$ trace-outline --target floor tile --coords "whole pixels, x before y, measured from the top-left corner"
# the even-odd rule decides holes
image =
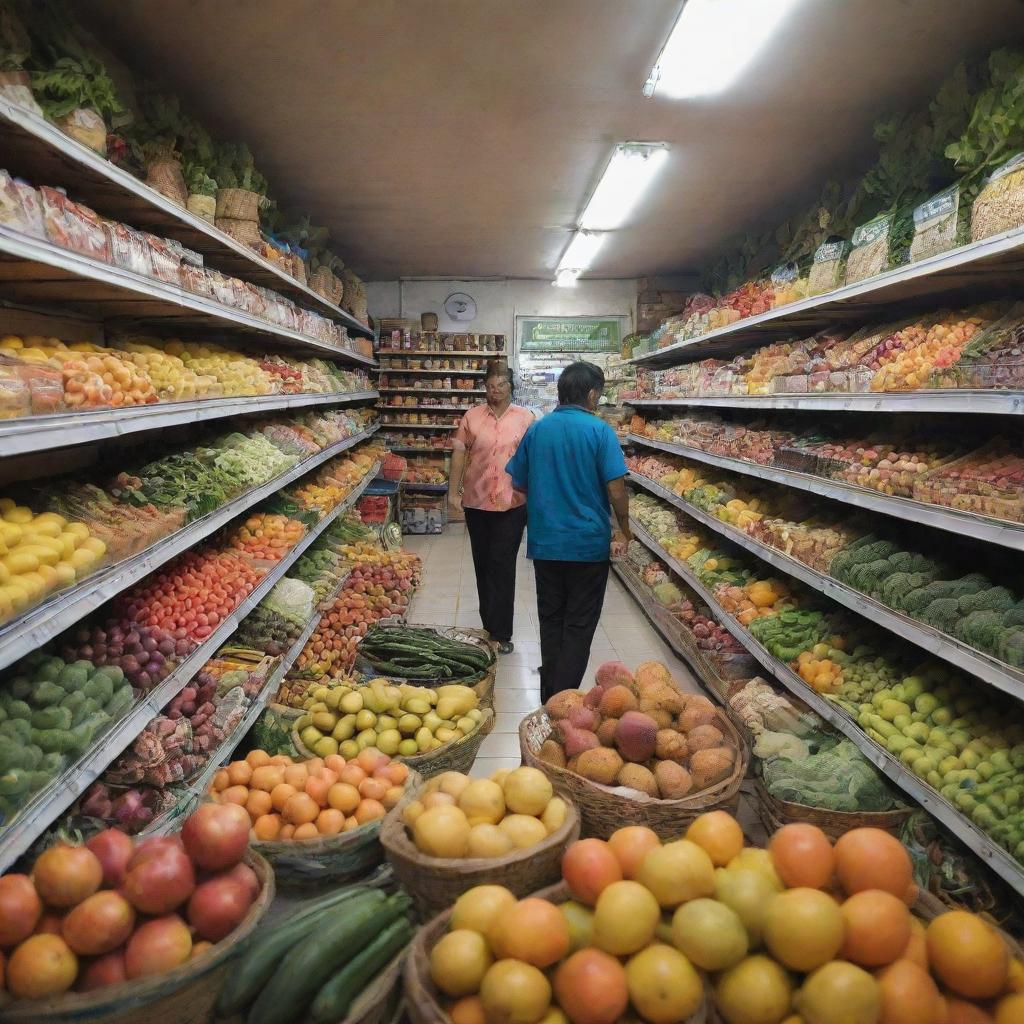
[[[508,757],[477,757],[469,773],[474,778],[488,778],[498,770],[513,770],[521,765],[520,755]]]
[[[484,739],[477,757],[514,757],[518,759],[520,753],[518,734],[493,732]]]
[[[492,734],[510,733],[514,733],[518,734],[519,725],[523,717],[523,713],[514,711],[504,712],[498,711],[495,717],[495,725]],[[535,710],[539,706],[539,702],[529,709],[530,711]]]
[[[494,695],[494,707],[497,714],[508,712],[514,712],[520,715],[534,710],[541,705],[539,686],[532,688],[496,688]]]
[[[495,678],[495,689],[510,689],[533,688],[539,687],[539,675],[535,670],[536,666],[512,666],[504,667],[499,665]]]

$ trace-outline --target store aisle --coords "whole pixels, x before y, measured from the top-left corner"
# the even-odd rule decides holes
[[[520,553],[517,574],[517,597],[513,654],[500,657],[495,694],[496,723],[493,732],[484,740],[472,773],[482,777],[501,768],[519,766],[518,725],[524,715],[540,706],[539,677],[540,652],[533,567],[526,558],[525,538]],[[468,535],[463,525],[454,525],[441,536],[405,536],[403,545],[423,558],[423,582],[410,607],[408,621],[414,624],[480,626],[476,589]],[[594,639],[584,687],[592,685],[594,670],[605,661],[620,660],[630,666],[649,659],[665,661],[681,684],[696,693],[701,691],[689,670],[655,630],[614,574],[610,576],[601,621]]]

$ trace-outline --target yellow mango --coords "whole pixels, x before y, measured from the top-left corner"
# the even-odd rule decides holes
[[[92,552],[98,557],[102,557],[106,552],[106,545],[101,539],[90,536],[82,541],[80,548]]]
[[[100,556],[94,552],[84,548],[80,548],[73,552],[71,556],[67,561],[76,571],[78,578],[82,577],[89,570],[99,561]]]
[[[88,528],[84,523],[72,522],[66,528],[64,532],[77,537],[82,540],[88,539],[91,536]]]
[[[29,529],[35,533],[53,538],[60,537],[63,524],[37,516],[29,525]]]
[[[77,577],[76,569],[66,561],[60,561],[53,568],[57,575],[58,585],[62,586],[66,586],[74,583]]]
[[[6,522],[13,523],[17,525],[26,525],[30,523],[34,517],[32,512],[29,508],[22,506],[14,506],[13,508],[4,510],[2,514],[3,518]]]
[[[15,554],[30,554],[35,556],[40,564],[55,565],[60,559],[60,554],[58,550],[41,544],[29,544],[27,545],[20,545]]]
[[[23,550],[19,550],[3,556],[1,561],[14,578],[25,573],[34,572],[38,567],[41,561],[35,554]]]

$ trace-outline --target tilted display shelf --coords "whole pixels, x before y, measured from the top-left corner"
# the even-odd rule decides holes
[[[436,375],[483,376],[488,372],[484,369],[424,368],[390,367],[378,366],[374,368],[381,374],[392,374],[401,376],[420,375]]]
[[[405,356],[413,358],[432,357],[446,358],[453,357],[472,357],[501,358],[506,356],[506,351],[464,350],[451,351],[447,350],[423,349],[380,349],[376,355],[386,357]],[[450,369],[443,372],[487,372],[485,371],[456,371]],[[411,372],[402,369],[401,372]]]
[[[447,388],[443,389],[433,388],[411,388],[389,387],[379,387],[378,390],[381,394],[390,393],[395,393],[400,394],[407,393],[418,394],[422,393],[431,394],[481,395],[486,395],[486,389],[467,389]],[[448,371],[454,373],[459,371]]]
[[[0,97],[0,146],[3,167],[37,185],[57,183],[66,188],[71,197],[95,209],[100,214],[173,239],[202,254],[207,265],[245,281],[271,289],[292,299],[299,305],[321,313],[343,324],[352,333],[373,337],[371,328],[212,224],[182,208],[151,187],[67,135],[31,111]]]
[[[177,695],[236,629],[247,614],[253,610],[303,553],[338,516],[355,502],[376,473],[372,468],[350,494],[305,534],[229,616],[157,686],[100,737],[96,744],[34,796],[17,814],[11,823],[0,826],[0,871],[6,871],[58,815],[83,794],[87,788],[139,734],[173,697]]]
[[[412,411],[464,413],[474,406],[469,405],[465,406],[413,405],[404,404],[402,405],[379,404],[377,408],[381,412],[397,410],[402,411]]]
[[[0,670],[38,648],[113,597],[172,558],[184,552],[260,501],[339,454],[367,439],[377,430],[376,424],[367,429],[334,444],[300,462],[285,473],[236,497],[225,505],[192,522],[138,554],[91,575],[66,590],[55,593],[46,600],[0,626]]]
[[[422,430],[454,430],[458,429],[458,424],[435,424],[413,423],[398,423],[382,421],[379,426],[383,429],[394,429],[410,431],[414,432]]]
[[[733,395],[674,398],[630,399],[622,404],[640,408],[671,407],[704,407],[757,408],[816,411],[823,410],[860,412],[913,413],[919,412],[1024,415],[1024,391],[1013,390],[945,389],[928,391],[859,394],[839,393],[823,393],[756,395]]]

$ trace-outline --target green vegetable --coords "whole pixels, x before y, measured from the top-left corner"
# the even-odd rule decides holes
[[[62,754],[70,752],[75,746],[75,738],[73,730],[50,729],[48,730],[33,730],[31,734],[32,741],[46,753],[58,753]],[[78,725],[78,729],[83,728]]]
[[[34,712],[31,719],[31,724],[34,729],[46,730],[53,729],[66,730],[71,728],[72,722],[72,712],[64,706],[51,706]]]

